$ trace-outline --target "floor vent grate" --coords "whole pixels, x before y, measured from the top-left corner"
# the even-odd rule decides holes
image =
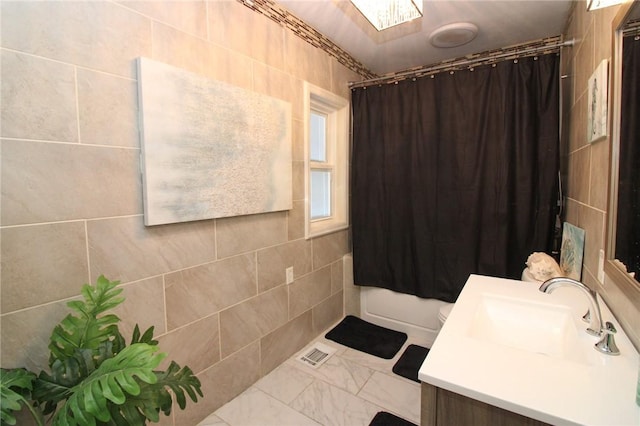
[[[317,342],[315,342],[312,347],[309,348],[302,352],[302,354],[296,359],[299,361],[313,368],[317,368],[329,359],[336,351],[336,349],[324,344]]]

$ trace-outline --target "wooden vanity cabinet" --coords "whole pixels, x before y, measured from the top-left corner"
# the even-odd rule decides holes
[[[517,414],[437,387],[424,382],[421,383],[421,426],[453,426],[462,425],[485,426],[535,426],[548,425],[546,423]]]

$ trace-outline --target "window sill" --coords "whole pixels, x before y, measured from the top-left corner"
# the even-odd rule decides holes
[[[319,227],[315,229],[307,230],[305,237],[306,240],[322,236],[340,231],[345,230],[349,228],[349,223],[340,222],[342,223],[337,223],[325,226]]]

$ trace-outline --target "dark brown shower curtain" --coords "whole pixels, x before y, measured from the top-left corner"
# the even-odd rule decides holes
[[[615,256],[626,264],[628,272],[636,272],[636,277],[640,277],[640,41],[633,35],[625,37],[623,41],[621,100],[622,115],[620,135],[619,170],[618,203],[617,226]]]
[[[352,177],[351,183],[354,278],[357,284],[389,288],[395,291],[454,302],[470,273],[519,278],[528,255],[534,251],[547,251],[552,241],[556,213],[559,152],[559,55],[553,54],[479,67],[475,69],[442,74],[394,84],[355,89],[352,93],[353,126]]]

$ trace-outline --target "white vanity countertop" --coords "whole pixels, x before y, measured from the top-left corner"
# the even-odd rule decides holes
[[[600,339],[585,333],[588,324],[580,320],[588,307],[588,298],[576,288],[562,287],[550,294],[540,293],[538,284],[476,275],[471,275],[419,371],[420,380],[438,387],[544,422],[560,425],[640,425],[640,409],[634,401],[640,357],[602,299],[599,299],[603,321],[611,321],[617,329],[615,341],[620,350],[620,356],[603,355],[592,347]],[[556,323],[551,331],[536,335],[537,329]],[[523,333],[499,333],[522,326]],[[547,338],[553,341],[562,343],[546,345]]]

